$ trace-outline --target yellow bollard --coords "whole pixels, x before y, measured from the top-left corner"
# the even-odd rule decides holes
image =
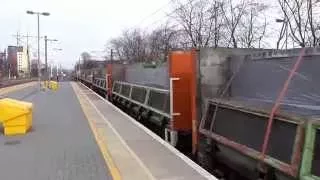
[[[54,81],[50,81],[50,89],[54,91],[57,91],[59,87],[59,86],[58,82]]]
[[[25,134],[26,134],[28,130],[32,127],[32,115],[33,107],[32,103],[25,102],[7,98],[0,100],[0,121],[3,125],[4,129],[4,134],[8,136],[10,135]]]

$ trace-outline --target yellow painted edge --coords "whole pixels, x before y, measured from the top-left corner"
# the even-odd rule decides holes
[[[77,92],[77,90],[81,90],[77,88],[75,83],[71,83],[72,87],[77,97],[88,122],[91,129],[94,135],[96,141],[99,147],[104,159],[107,166],[110,172],[113,179],[114,180],[120,180],[122,179],[120,173],[120,172],[113,160],[112,157],[107,148],[107,146],[103,141],[101,136],[98,131],[98,129],[91,119],[88,114],[88,110],[89,111],[87,107],[85,107],[84,102],[87,101],[83,99]]]

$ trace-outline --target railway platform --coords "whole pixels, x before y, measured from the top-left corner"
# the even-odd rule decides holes
[[[32,131],[23,136],[5,136],[0,133],[0,179],[13,180],[21,179],[44,180],[101,180],[128,180],[188,180],[217,179],[156,135],[106,100],[80,83],[72,82],[61,82],[59,91],[39,91],[38,83],[30,83],[13,87],[4,90],[0,88],[0,97],[8,97],[33,103],[34,107]]]

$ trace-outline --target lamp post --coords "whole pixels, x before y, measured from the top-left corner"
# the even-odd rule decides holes
[[[276,22],[279,23],[285,23],[286,38],[285,41],[286,51],[287,49],[288,45],[287,47],[288,43],[288,21],[285,19],[276,19]]]
[[[50,80],[53,76],[53,68],[54,64],[51,63],[50,68]],[[61,51],[64,49],[58,48],[54,48],[51,50],[56,51]]]
[[[45,79],[48,80],[49,78],[48,70],[47,55],[47,43],[48,41],[55,42],[59,40],[55,39],[48,39],[47,36],[44,36],[45,42]]]
[[[39,12],[29,11],[29,10],[25,12],[28,14],[33,15],[37,15],[37,31],[38,47],[38,63],[37,61],[38,65],[38,77],[39,87],[41,91],[41,76],[40,67],[41,69],[40,60],[40,21],[39,23],[40,19],[40,15],[47,16],[48,16],[51,14],[47,12]]]

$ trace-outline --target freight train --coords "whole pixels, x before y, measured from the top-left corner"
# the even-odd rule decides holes
[[[295,179],[306,180],[320,180],[320,121],[318,117],[320,113],[319,103],[320,99],[320,90],[318,80],[320,76],[319,66],[320,48],[311,48],[284,50],[261,50],[217,48],[202,48],[197,50],[176,50],[169,53],[168,62],[152,64],[155,66],[144,66],[143,64],[108,62],[105,69],[83,69],[77,72],[76,79],[110,100],[114,104],[146,126],[179,150],[186,154],[207,170],[222,179],[250,179],[291,180]],[[280,100],[279,95],[283,90],[284,95]],[[301,63],[297,63],[300,57]],[[278,104],[280,108],[274,108]],[[288,88],[286,92],[286,83]]]

